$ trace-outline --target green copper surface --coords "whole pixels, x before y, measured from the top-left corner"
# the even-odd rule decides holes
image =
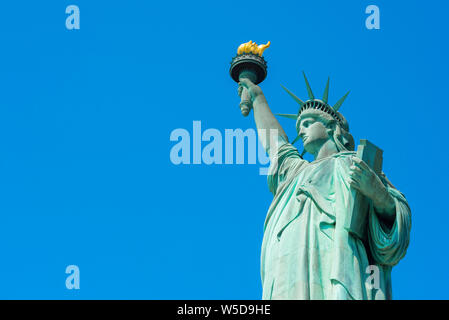
[[[338,111],[341,106],[349,94],[350,92],[349,90],[333,107],[334,110],[337,111]]]
[[[249,92],[254,110],[254,117],[258,132],[276,132],[269,140],[265,135],[258,136],[271,159],[267,179],[268,187],[274,196],[265,218],[261,257],[262,299],[288,299],[371,300],[393,299],[391,273],[393,267],[405,256],[410,239],[411,223],[411,210],[403,194],[395,188],[385,175],[382,168],[382,150],[367,140],[361,140],[356,152],[354,141],[347,122],[341,113],[336,113],[347,97],[349,92],[338,101],[333,108],[328,105],[329,79],[323,97],[324,104],[319,100],[315,99],[304,73],[309,96],[312,100],[304,103],[284,87],[288,94],[301,105],[301,121],[296,123],[297,137],[290,144],[285,132],[273,114],[260,87],[245,78],[239,84]],[[300,154],[294,143],[301,138],[304,152]],[[296,121],[298,114],[276,114]],[[305,151],[313,157],[311,161],[302,158]]]
[[[329,87],[330,78],[328,78],[326,86],[324,91],[323,98],[322,97],[323,102],[327,104],[328,103]]]
[[[309,98],[313,100],[314,98],[314,96],[311,88],[307,78],[305,72],[303,72],[304,79],[306,84],[307,89]]]

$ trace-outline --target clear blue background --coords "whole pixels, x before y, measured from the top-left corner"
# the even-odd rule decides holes
[[[328,74],[331,78],[330,103],[335,103],[349,88],[351,93],[341,110],[349,121],[355,139],[367,138],[384,149],[384,170],[392,182],[407,196],[414,217],[408,254],[393,271],[393,294],[396,299],[449,299],[448,208],[448,67],[448,1],[200,1],[70,1],[19,1],[1,2],[0,16],[0,299],[260,299],[261,291],[259,264],[264,217],[272,198],[264,177],[259,175],[259,165],[173,165],[170,161],[170,133],[178,127],[192,131],[192,121],[200,120],[204,129],[254,128],[254,119],[242,117],[238,108],[237,86],[228,75],[229,63],[239,44],[251,40],[261,43],[271,39],[272,45],[264,54],[269,64],[269,75],[261,85],[274,112],[296,113],[297,106],[280,87],[282,83],[303,98],[307,96],[300,70],[306,71],[315,94],[321,96]],[[81,30],[65,29],[65,8],[74,3],[81,9]],[[367,30],[365,9],[370,3],[380,6],[382,30]],[[71,264],[81,267],[81,290],[67,290],[65,268]],[[281,120],[290,138],[296,137],[293,121]]]

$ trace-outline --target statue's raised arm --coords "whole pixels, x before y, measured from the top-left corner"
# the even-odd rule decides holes
[[[288,142],[288,139],[283,129],[271,111],[264,95],[258,84],[262,82],[267,76],[267,64],[263,56],[263,52],[271,45],[270,41],[263,45],[258,45],[254,42],[250,40],[249,42],[241,44],[238,48],[236,56],[232,59],[231,63],[230,72],[231,78],[239,84],[238,92],[241,99],[240,108],[243,115],[247,116],[252,108],[254,111],[254,115],[259,138],[265,150],[269,154],[273,143],[277,143],[279,136],[284,141]]]
[[[276,141],[276,136],[281,136],[287,142],[288,138],[280,124],[273,114],[268,105],[267,100],[260,87],[247,78],[240,78],[239,87],[238,91],[240,96],[244,88],[248,91],[254,112],[254,117],[260,140],[265,150],[269,153],[270,149],[270,144]]]

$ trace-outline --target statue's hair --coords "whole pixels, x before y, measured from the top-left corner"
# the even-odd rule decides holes
[[[305,116],[309,116],[314,118],[323,123],[326,127],[331,128],[333,132],[332,136],[331,136],[339,152],[342,151],[354,151],[355,144],[352,136],[349,131],[349,125],[347,121],[342,114],[337,111],[338,116],[341,118],[341,122],[336,120],[329,114],[318,109],[305,109],[300,115],[297,120],[296,125],[296,129],[299,134],[299,126],[301,121]]]

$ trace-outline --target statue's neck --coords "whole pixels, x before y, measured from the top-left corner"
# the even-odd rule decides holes
[[[338,150],[335,143],[332,139],[328,139],[322,146],[319,150],[317,154],[313,156],[315,156],[315,160],[320,160],[320,159],[328,157],[334,154],[338,153]]]

